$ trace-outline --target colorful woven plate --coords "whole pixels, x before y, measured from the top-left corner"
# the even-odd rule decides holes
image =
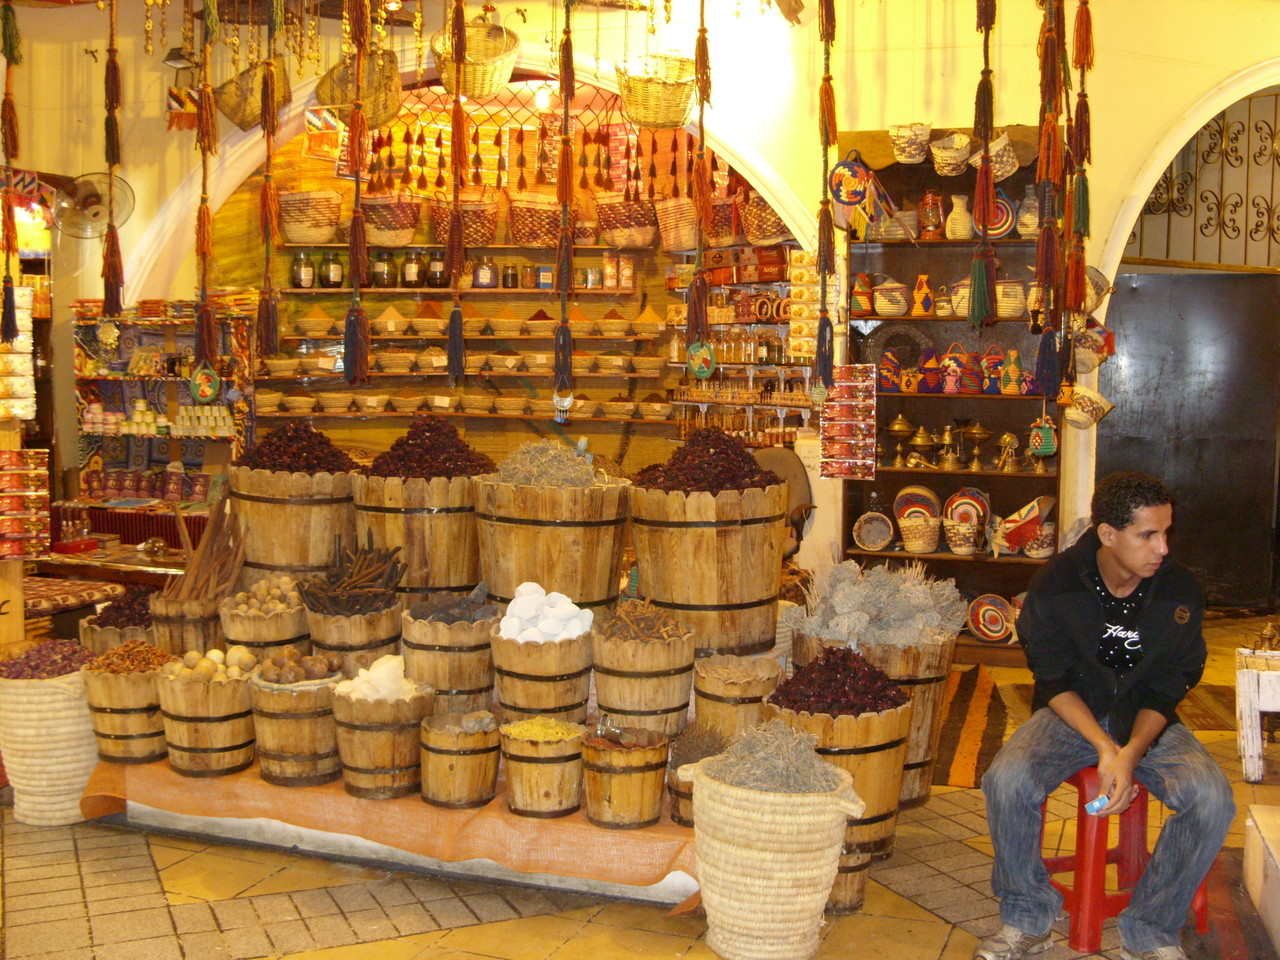
[[[980,529],[984,527],[990,511],[987,493],[973,487],[963,487],[948,498],[944,506],[942,516],[953,521],[977,523]]]
[[[919,485],[909,485],[900,489],[894,501],[894,514],[899,520],[910,517],[939,518],[941,510],[941,501],[937,494],[927,487]]]
[[[893,525],[891,520],[883,514],[875,512],[868,512],[859,517],[853,527],[852,533],[855,544],[861,549],[869,551],[880,551],[886,549],[893,540]]]
[[[971,633],[980,641],[991,643],[998,643],[1007,639],[1013,631],[1013,626],[1016,615],[1012,606],[1005,598],[992,594],[985,594],[976,598],[970,603],[968,611],[968,626]]]

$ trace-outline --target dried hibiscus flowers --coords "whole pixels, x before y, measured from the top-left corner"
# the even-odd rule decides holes
[[[349,472],[357,469],[357,464],[345,453],[337,448],[326,435],[315,430],[307,420],[291,420],[274,430],[236,461],[234,465],[256,469],[311,474]]]
[[[461,477],[493,472],[496,468],[492,460],[486,455],[475,450],[459,436],[455,427],[440,417],[427,415],[417,418],[404,436],[396,440],[389,450],[377,456],[366,473],[373,476],[414,478]]]
[[[645,467],[634,476],[633,483],[639,487],[685,492],[704,491],[716,494],[726,490],[737,490],[781,484],[782,480],[774,473],[761,467],[741,441],[714,427],[695,430],[686,441],[666,462]]]
[[[848,647],[829,648],[822,656],[796,671],[792,677],[783,681],[769,698],[770,703],[799,712],[823,713],[835,716],[877,712],[895,708],[907,702],[908,696],[884,672]]]

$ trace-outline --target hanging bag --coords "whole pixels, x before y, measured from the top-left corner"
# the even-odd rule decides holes
[[[1004,350],[996,344],[991,344],[981,357],[982,384],[981,393],[991,395],[997,395],[1001,393],[1001,375],[1005,360]]]
[[[214,98],[217,109],[243,131],[248,131],[261,124],[262,111],[262,89],[267,60],[253,64],[214,90]],[[286,55],[279,55],[273,61],[276,81],[274,110],[278,113],[282,107],[291,103],[291,89],[288,80],[288,63]]]

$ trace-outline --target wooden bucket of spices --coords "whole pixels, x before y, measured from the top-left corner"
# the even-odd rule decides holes
[[[471,477],[404,478],[352,475],[357,542],[364,543],[371,532],[374,546],[381,548],[400,547],[400,559],[408,567],[397,589],[407,604],[421,595],[442,591],[468,592],[479,582],[479,550],[476,528],[474,492]]]
[[[693,800],[693,780],[689,778],[682,778],[679,774],[677,767],[670,767],[666,773],[667,788],[670,800],[670,811],[672,821],[681,826],[694,827]]]
[[[248,681],[244,679],[229,679],[224,682],[209,682],[161,676],[156,683],[163,719],[170,766],[178,774],[196,779],[226,775],[244,770],[253,763],[255,736]]]
[[[152,627],[130,626],[122,628],[111,626],[101,626],[91,623],[92,617],[79,620],[79,639],[81,644],[96,654],[100,654],[129,641],[137,640],[149,644],[153,643]]]
[[[452,809],[469,809],[487,805],[496,795],[500,745],[500,736],[495,718],[485,710],[466,714],[458,713],[437,714],[423,719],[421,731],[421,793],[423,801],[434,806]]]
[[[301,605],[267,614],[256,611],[240,612],[234,598],[228,597],[221,601],[218,609],[223,635],[227,644],[245,646],[260,660],[282,651],[287,647],[294,647],[300,655],[307,655],[312,651],[305,607]]]
[[[218,609],[220,598],[182,599],[167,597],[157,591],[149,597],[152,619],[152,643],[159,648],[178,655],[190,650],[205,653],[213,649],[226,650]]]
[[[355,532],[355,518],[351,474],[344,472],[307,474],[232,466],[229,470],[229,494],[234,512],[243,518],[246,540],[243,582],[249,583],[268,573],[287,573],[298,578],[323,573],[338,562],[334,538],[349,543]]]
[[[509,810],[516,815],[544,819],[565,817],[580,809],[583,783],[582,743],[587,731],[583,725],[544,716],[537,716],[503,725],[500,729],[502,757],[506,765],[506,801]]]
[[[694,804],[693,799],[694,781],[691,775],[692,766],[706,758],[724,752],[727,746],[727,740],[715,730],[700,728],[695,725],[686,728],[670,739],[666,779],[672,821],[681,826],[694,827]]]
[[[912,711],[911,702],[889,709],[852,715],[813,714],[772,705],[768,705],[766,720],[777,717],[792,727],[817,736],[816,753],[851,775],[855,794],[867,805],[861,816],[848,819],[837,875],[828,904],[828,910],[837,913],[853,912],[860,908],[864,895],[867,871],[872,861],[892,847],[898,808],[898,799]]]
[[[286,684],[266,682],[256,671],[250,680],[249,689],[256,734],[260,776],[266,783],[288,787],[314,786],[330,782],[342,776],[333,706],[334,689],[339,678],[337,674],[325,678]]]
[[[159,671],[155,668],[133,672],[114,672],[86,665],[81,670],[91,723],[95,734],[99,759],[109,763],[132,764],[149,763],[164,759],[168,754],[157,686]]]
[[[727,740],[743,730],[765,721],[765,701],[776,689],[781,677],[780,665],[772,659],[718,654],[696,661],[694,673],[694,721],[699,729],[715,731]]]
[[[596,608],[612,604],[619,595],[620,570],[628,517],[627,481],[611,478],[608,482],[586,487],[519,486],[495,481],[496,474],[474,478],[477,527],[479,541],[481,578],[489,584],[490,598],[504,603],[514,599],[516,586],[530,580],[569,597],[579,607]]]
[[[597,700],[602,720],[612,725],[645,728],[670,735],[684,728],[687,719],[695,652],[693,633],[676,622],[669,613],[642,601],[621,601],[609,621],[591,632]]]
[[[694,631],[699,657],[719,653],[745,655],[766,652],[774,646],[787,508],[786,483],[762,488],[689,493],[632,487],[630,492],[633,538],[639,576],[639,594],[658,606],[669,610]]]
[[[367,668],[380,657],[398,652],[401,637],[402,611],[400,603],[396,603],[390,607],[376,612],[345,616],[320,613],[307,609],[306,615],[313,650],[317,653],[341,655],[343,659],[343,676],[353,678],[361,668]]]
[[[859,642],[855,648],[863,657],[886,673],[892,682],[903,689],[910,698],[913,708],[900,795],[902,805],[916,805],[928,799],[931,790],[933,773],[945,713],[947,684],[955,651],[956,637],[953,633],[922,637],[911,645]],[[892,852],[892,844],[883,855]]]
[[[421,788],[421,723],[431,710],[432,691],[421,684],[417,693],[406,699],[371,699],[335,692],[333,706],[344,787],[349,795],[368,799],[389,799],[418,793]]]
[[[491,634],[491,641],[498,702],[505,720],[517,720],[522,717],[544,715],[572,722],[580,722],[586,719],[592,661],[592,645],[591,630],[575,638],[543,642],[523,642],[503,637],[495,627]]]
[[[613,730],[585,738],[582,744],[583,792],[587,818],[592,824],[609,829],[635,829],[655,825],[660,818],[668,750],[668,738],[660,732],[633,727]]]
[[[402,615],[402,644],[406,673],[410,679],[427,683],[435,689],[433,714],[465,713],[489,709],[495,685],[491,636],[498,624],[496,617],[470,622],[445,623],[438,621],[416,619],[406,610]]]

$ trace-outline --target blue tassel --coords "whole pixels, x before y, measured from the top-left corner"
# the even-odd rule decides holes
[[[555,332],[554,345],[554,384],[553,391],[558,392],[567,391],[572,393],[573,385],[571,359],[574,347],[571,328],[566,319],[562,319]]]
[[[465,349],[463,331],[463,320],[460,302],[455,301],[450,313],[447,329],[447,370],[451,386],[457,386],[465,375]]]
[[[370,339],[369,320],[358,299],[354,299],[346,316],[344,327],[344,371],[347,382],[352,385],[369,383],[369,361]]]
[[[817,373],[825,387],[829,388],[833,387],[834,355],[834,326],[824,306],[820,312],[816,352],[816,365]]]
[[[1055,397],[1061,380],[1057,334],[1053,329],[1048,328],[1041,335],[1038,348],[1034,377],[1036,392],[1045,397]]]
[[[3,307],[0,313],[0,341],[6,344],[11,344],[19,337],[19,331],[17,321],[16,298],[12,275],[5,274],[3,282]]]

